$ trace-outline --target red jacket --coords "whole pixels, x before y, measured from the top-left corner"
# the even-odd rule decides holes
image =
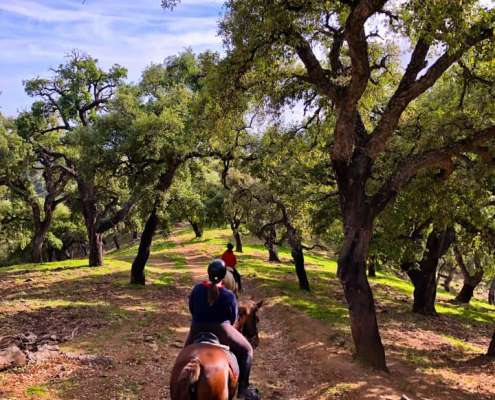
[[[230,267],[235,268],[237,260],[236,261],[236,257],[234,254],[232,250],[227,249],[223,254],[221,258],[225,263],[227,267]]]

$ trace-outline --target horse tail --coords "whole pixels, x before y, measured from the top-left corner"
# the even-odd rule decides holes
[[[189,399],[193,400],[196,399],[196,385],[199,380],[201,372],[201,364],[199,358],[194,358],[184,367],[179,376],[178,381],[187,385],[189,393]]]

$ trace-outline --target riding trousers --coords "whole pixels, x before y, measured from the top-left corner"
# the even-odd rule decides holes
[[[186,346],[192,343],[197,336],[202,332],[211,332],[217,336],[221,344],[228,346],[233,354],[236,356],[239,369],[239,391],[241,391],[248,387],[249,383],[249,378],[253,354],[253,348],[247,339],[236,329],[228,321],[220,324],[196,323],[192,322],[189,334],[185,344]]]

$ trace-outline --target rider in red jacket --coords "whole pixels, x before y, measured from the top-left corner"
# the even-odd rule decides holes
[[[234,247],[231,243],[227,243],[227,250],[222,254],[221,258],[225,263],[226,266],[231,268],[233,271],[234,278],[238,284],[239,290],[240,291],[242,290],[241,279],[241,277],[239,273],[236,268],[237,260],[235,255],[233,251],[233,247]]]

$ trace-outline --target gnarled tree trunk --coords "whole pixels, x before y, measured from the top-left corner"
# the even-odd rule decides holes
[[[495,331],[494,331],[489,347],[487,353],[488,356],[495,357]]]
[[[300,289],[310,291],[310,286],[307,275],[304,262],[304,255],[300,236],[296,230],[292,226],[288,225],[288,242],[291,248],[291,253],[295,267]]]
[[[196,239],[197,238],[201,238],[203,234],[203,232],[202,228],[199,223],[195,222],[190,220],[189,222],[195,234]]]
[[[373,296],[366,275],[366,261],[369,243],[371,237],[372,225],[349,225],[345,227],[345,241],[338,260],[338,275],[343,287],[344,292],[349,308],[352,335],[355,346],[355,355],[358,360],[382,370],[386,370],[385,355],[378,328]]]
[[[376,277],[376,263],[374,257],[370,257],[368,260],[368,276],[371,277]]]
[[[157,205],[155,204],[142,232],[141,239],[137,255],[133,262],[131,269],[131,273],[130,284],[136,284],[145,285],[145,278],[144,269],[149,256],[153,237],[159,221],[157,214]]]
[[[454,246],[454,251],[456,260],[462,272],[464,280],[462,289],[458,294],[455,299],[456,302],[467,304],[469,303],[474,294],[474,290],[482,280],[484,273],[478,254],[474,254],[474,260],[475,268],[474,273],[471,274],[469,270],[466,266],[461,252],[458,246]]]
[[[406,271],[414,286],[414,295],[413,312],[428,315],[436,315],[435,305],[437,284],[436,280],[437,270],[439,260],[448,250],[455,238],[455,232],[452,227],[448,227],[440,231],[434,228],[432,232],[428,236],[426,248],[423,257],[418,266],[413,263],[402,263],[402,269]]]
[[[239,219],[233,218],[231,219],[230,220],[230,225],[233,235],[235,243],[236,248],[236,252],[242,253],[243,251],[241,236],[239,231],[240,221]]]
[[[269,256],[268,261],[271,262],[276,262],[280,263],[280,258],[279,258],[275,242],[276,242],[276,233],[274,225],[265,228],[262,232],[262,236],[264,240],[264,246],[267,248]]]
[[[493,277],[491,283],[488,294],[488,300],[489,304],[494,305],[495,305],[495,277]]]
[[[379,332],[372,292],[366,274],[366,263],[373,226],[373,220],[378,212],[365,191],[365,184],[371,173],[371,159],[361,151],[355,151],[351,161],[337,157],[333,158],[333,166],[336,173],[339,190],[339,200],[344,222],[344,242],[339,255],[338,264],[338,276],[342,285],[345,297],[348,304],[351,326],[351,331],[355,347],[355,358],[359,361],[378,369],[387,371],[384,349]],[[355,131],[358,136],[365,130],[359,116],[356,116],[355,126],[345,128]]]
[[[156,188],[157,196],[149,217],[145,225],[140,241],[138,252],[133,262],[131,270],[131,277],[130,282],[145,285],[145,276],[144,272],[145,266],[149,257],[152,242],[159,220],[157,214],[161,201],[161,195],[171,187],[177,169],[180,164],[180,160],[174,159],[168,163],[166,172],[163,173],[160,177]]]

